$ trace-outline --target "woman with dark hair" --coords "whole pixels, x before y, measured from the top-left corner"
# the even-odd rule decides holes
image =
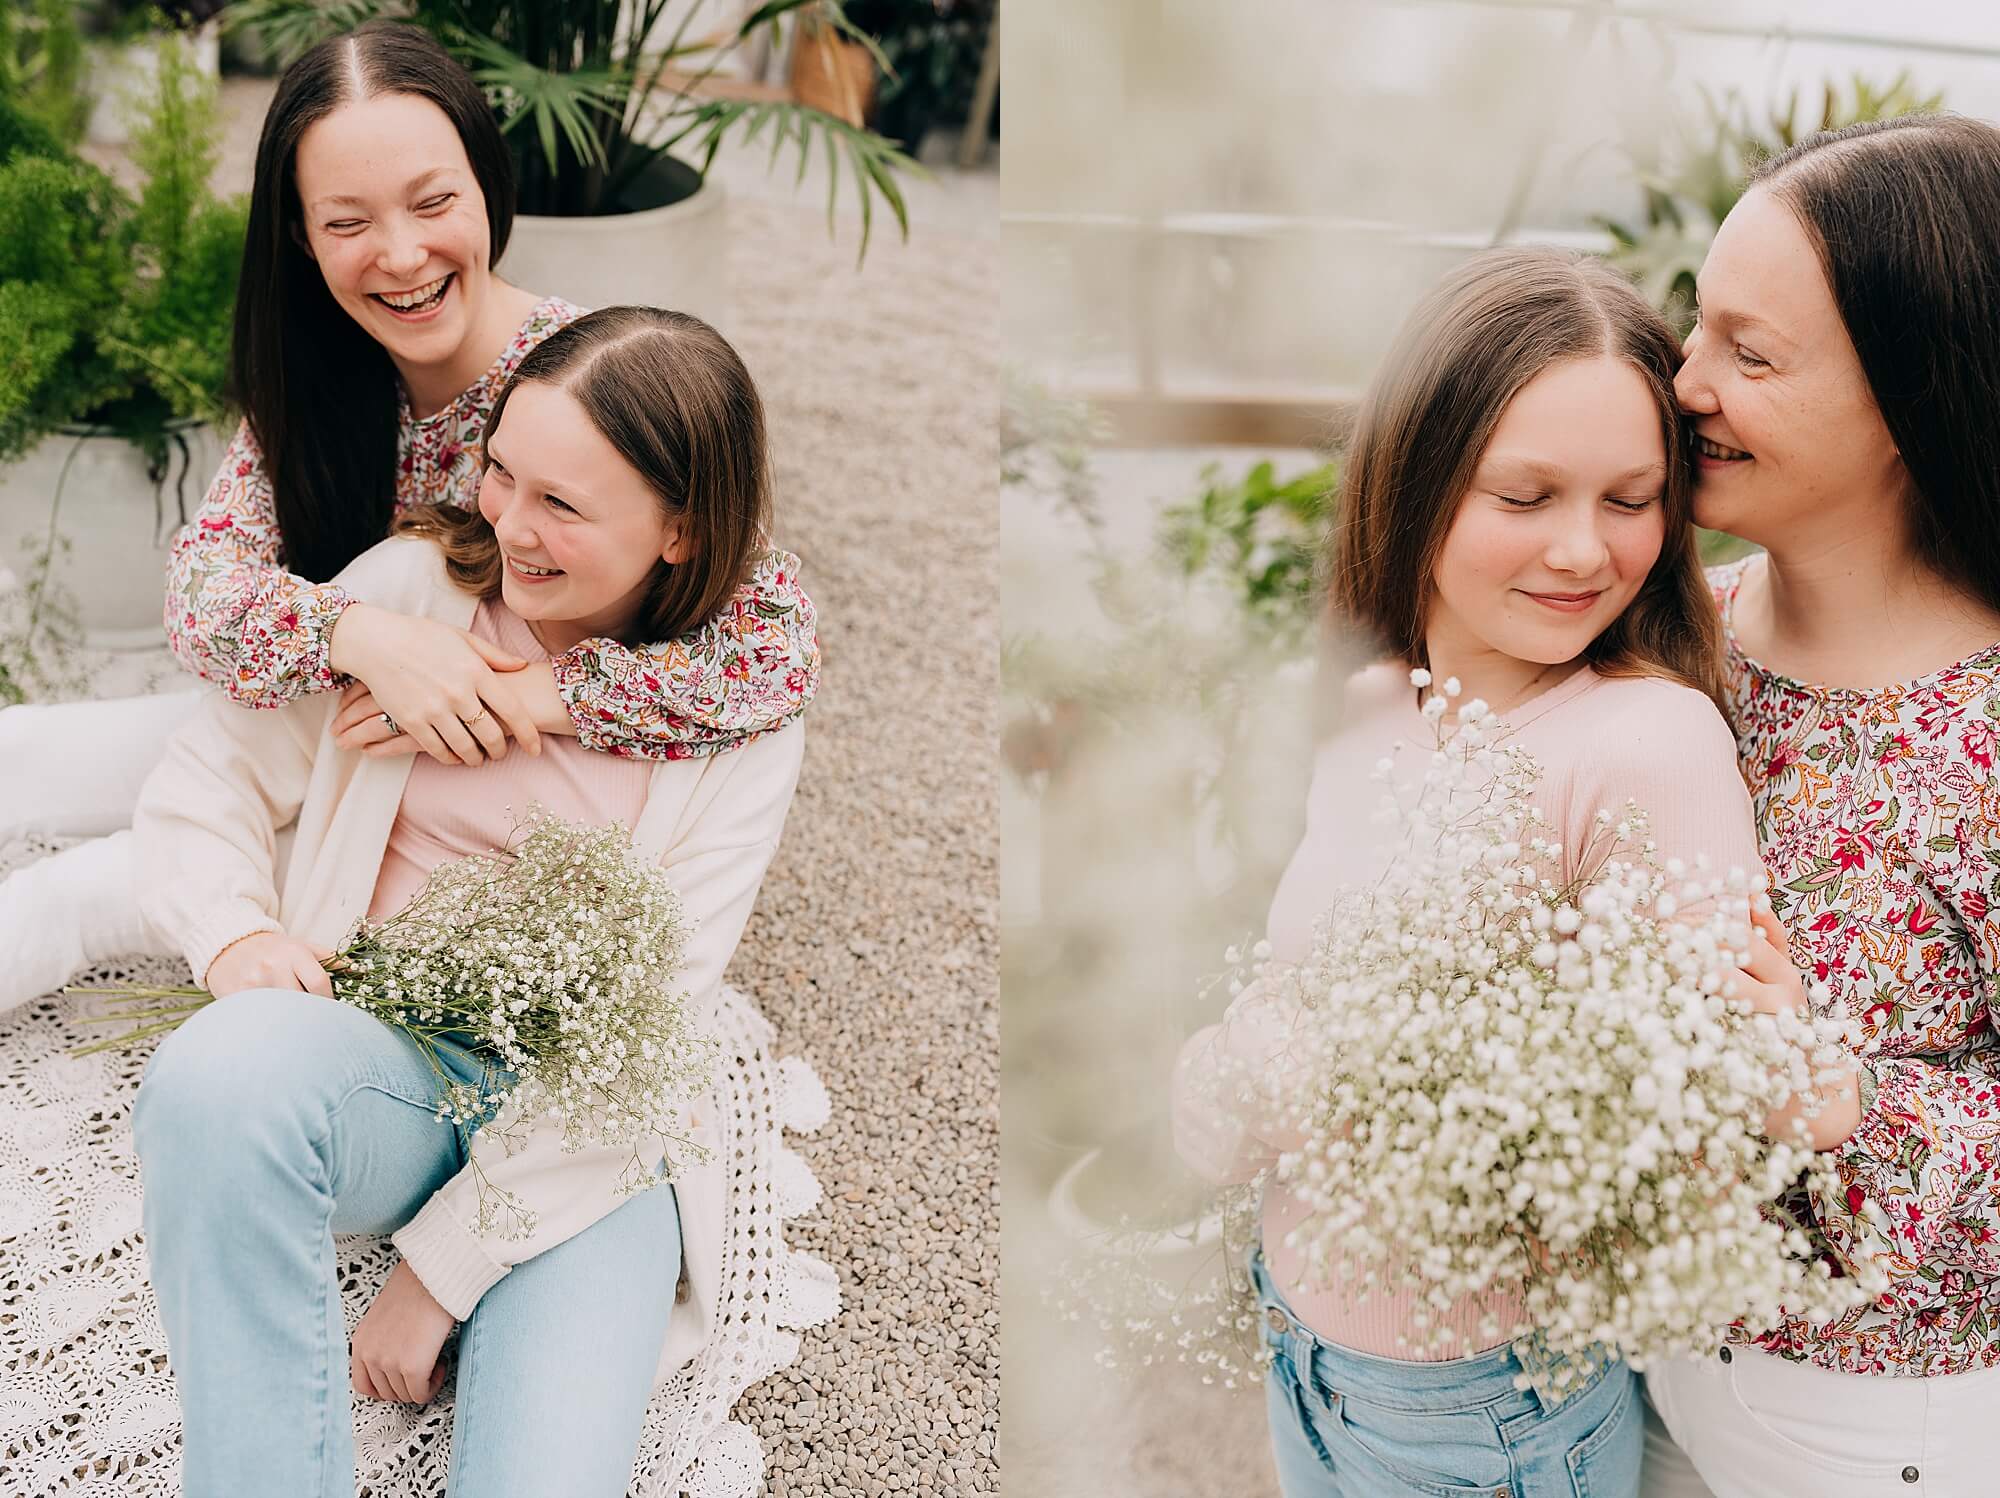
[[[673,1492],[746,1385],[792,1355],[778,1314],[829,1314],[835,1299],[773,1239],[772,1134],[740,1111],[762,1020],[722,979],[784,825],[802,759],[801,723],[705,756],[621,758],[552,738],[541,755],[449,769],[423,757],[368,755],[340,743],[337,699],[319,693],[254,714],[211,695],[172,740],[140,797],[134,828],[147,915],[216,998],[157,1046],[132,1109],[149,1265],[182,1409],[182,1489],[191,1498],[347,1498],[355,1492],[354,1396],[426,1406],[445,1385],[444,1342],[460,1325],[447,1493],[489,1498],[625,1494],[655,1387],[672,1384],[653,1412],[665,1449],[645,1475]],[[623,306],[581,317],[530,350],[495,399],[483,436],[476,506],[417,504],[337,578],[353,595],[530,659],[556,658],[587,640],[643,642],[705,617],[754,565],[769,502],[761,403],[736,352],[707,325],[681,314]],[[439,863],[505,845],[519,810],[534,802],[576,824],[621,823],[668,874],[693,929],[673,980],[730,1071],[683,1110],[708,1158],[666,1160],[657,1138],[637,1152],[660,1183],[621,1200],[636,1154],[630,1145],[566,1139],[563,1120],[514,1111],[469,1138],[439,1117],[441,1077],[415,1041],[334,998],[319,956],[361,915],[380,921],[402,907]],[[337,1277],[335,1233],[388,1233],[401,1258],[350,1336]],[[480,1083],[491,1061],[450,1035],[434,1040],[451,1082]],[[750,1252],[769,1302],[723,1298]],[[277,827],[298,821],[293,870],[282,878],[272,852]],[[495,1223],[479,1210],[486,1192],[519,1203]]]
[[[272,708],[316,692],[350,688],[342,742],[388,754],[424,752],[440,763],[474,765],[505,755],[510,740],[536,754],[545,735],[572,736],[589,749],[650,759],[706,755],[784,726],[812,699],[818,670],[814,609],[797,582],[798,559],[764,544],[737,586],[673,638],[633,642],[594,640],[536,664],[430,619],[402,617],[356,599],[330,579],[414,504],[471,504],[479,478],[479,434],[498,390],[526,354],[579,309],[511,286],[494,272],[511,230],[514,196],[509,154],[476,83],[424,30],[379,22],[313,47],[283,74],[261,134],[234,329],[233,380],[245,417],[198,514],[174,543],[167,590],[166,636],[183,665],[246,707]],[[203,695],[187,693],[132,702],[14,708],[0,714],[0,754],[15,804],[0,806],[0,840],[26,831],[95,836],[121,828],[160,741]],[[0,1008],[43,993],[95,958],[157,948],[130,895],[130,838],[114,835],[34,864],[0,887],[0,944],[14,957],[0,981]],[[79,744],[99,763],[88,777],[74,773]],[[70,784],[86,787],[73,805],[59,791]]]
[[[1951,115],[1906,117],[1813,136],[1765,164],[1719,230],[1699,277],[1700,313],[1676,387],[1695,433],[1698,522],[1758,542],[1764,553],[1710,573],[1725,631],[1726,707],[1792,957],[1822,985],[1815,1002],[1864,1029],[1861,1123],[1839,1151],[1840,1194],[1788,1202],[1837,1266],[1872,1259],[1888,1269],[1891,1287],[1878,1302],[1832,1323],[1733,1328],[1714,1357],[1649,1369],[1649,1396],[1682,1454],[1656,1427],[1649,1435],[1649,1494],[1961,1495],[1993,1489],[1991,1421],[2000,1401],[2000,1057],[1992,1004],[2000,957],[2000,787],[1994,771],[2000,683],[2000,128]]]
[[[1301,840],[1271,902],[1267,940],[1275,965],[1306,958],[1314,924],[1341,889],[1371,885],[1401,852],[1367,789],[1378,761],[1428,757],[1436,741],[1412,671],[1461,679],[1464,700],[1490,703],[1509,745],[1531,753],[1542,770],[1532,799],[1577,874],[1588,856],[1596,816],[1639,802],[1661,857],[1752,870],[1757,860],[1750,813],[1719,704],[1717,627],[1690,523],[1690,464],[1673,392],[1680,354],[1665,323],[1626,281],[1601,263],[1554,251],[1498,250],[1472,260],[1417,308],[1363,403],[1343,473],[1327,577],[1336,620],[1378,646],[1380,659],[1348,682],[1342,721],[1317,750]],[[1364,1285],[1312,1257],[1292,1236],[1310,1209],[1279,1173],[1264,1189],[1261,1246],[1253,1259],[1274,1457],[1285,1498],[1477,1493],[1531,1498],[1630,1497],[1639,1485],[1643,1420],[1633,1369],[1613,1359],[1562,1398],[1534,1391],[1513,1332],[1521,1318],[1520,1284],[1501,1281],[1438,1306],[1385,1266]],[[1291,1046],[1298,1011],[1281,984],[1258,978],[1183,1048],[1174,1081],[1174,1132],[1182,1156],[1212,1182],[1246,1181],[1302,1147],[1295,1124],[1259,1100],[1313,1096],[1317,1080]],[[1799,975],[1762,937],[1738,990],[1760,1012],[1805,1004]],[[1836,1144],[1852,1124],[1851,1097],[1808,1121],[1815,1146]],[[1788,1131],[1803,1107],[1794,1100],[1762,1121],[1772,1135]],[[1241,1076],[1259,1079],[1250,1102],[1228,1089]]]

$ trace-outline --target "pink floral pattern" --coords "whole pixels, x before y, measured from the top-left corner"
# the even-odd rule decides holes
[[[1796,1190],[1784,1205],[1815,1225],[1832,1268],[1876,1257],[1890,1271],[1891,1287],[1877,1303],[1826,1325],[1791,1319],[1753,1339],[1768,1351],[1850,1373],[1932,1376],[2000,1365],[2000,1045],[1993,1028],[1993,986],[2000,956],[2000,788],[1992,771],[2000,702],[2000,643],[1914,682],[1868,691],[1813,686],[1773,673],[1749,658],[1727,631],[1729,708],[1778,913],[1787,926],[1793,960],[1826,986],[1833,1011],[1857,1018],[1875,1049],[1867,1060],[1878,1090],[1839,1160],[1840,1199],[1808,1199]],[[1740,562],[1709,574],[1725,625],[1746,564]]]
[[[693,633],[663,644],[629,647],[608,639],[590,640],[554,661],[556,680],[585,747],[625,756],[671,759],[711,754],[780,728],[804,710],[816,691],[820,661],[814,607],[798,582],[799,560],[788,552],[771,549],[721,612]],[[284,569],[271,486],[254,436],[241,424],[196,517],[176,537],[170,557],[165,623],[170,648],[185,667],[249,707],[277,707],[311,692],[342,688],[348,681],[329,666],[331,628],[353,597],[333,584],[315,584]],[[418,421],[402,399],[396,500],[398,511],[416,503],[476,503],[480,437],[499,390],[530,349],[583,311],[564,300],[542,300],[495,364],[442,411]]]

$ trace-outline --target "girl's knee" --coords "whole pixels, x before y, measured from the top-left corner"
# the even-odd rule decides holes
[[[257,1119],[273,1112],[295,1113],[311,1091],[309,1078],[337,1049],[344,1015],[368,1019],[325,998],[296,991],[267,989],[245,991],[214,1000],[166,1035],[147,1063],[132,1114],[135,1142],[142,1156],[174,1137],[200,1148],[217,1148],[250,1132]]]

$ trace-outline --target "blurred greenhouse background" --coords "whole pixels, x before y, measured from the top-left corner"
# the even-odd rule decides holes
[[[1104,1369],[1096,1359],[1117,1341],[1062,1289],[1120,1221],[1173,1233],[1196,1199],[1172,1159],[1166,1128],[1167,1072],[1181,1039],[1218,1013],[1222,947],[1260,927],[1273,884],[1299,836],[1319,676],[1330,669],[1310,619],[1311,577],[1347,412],[1413,301],[1462,258],[1498,243],[1555,243],[1613,256],[1683,326],[1691,276],[1750,159],[1826,124],[1934,107],[2000,120],[2000,10],[1963,0],[1891,8],[1858,0],[1685,4],[1568,0],[1271,0],[1225,9],[1184,0],[1103,0],[1088,9],[1031,0],[1008,11],[1003,317],[1015,379],[1003,427],[1003,1131],[1006,1365],[1038,1374],[1008,1389],[1002,1468],[1027,1491],[1147,1496],[1272,1493],[1260,1391],[1207,1390],[1189,1368]],[[1160,1256],[1167,1274],[1197,1282],[1209,1260],[1187,1251]]]

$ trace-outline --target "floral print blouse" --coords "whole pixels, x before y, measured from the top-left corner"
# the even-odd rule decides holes
[[[556,680],[584,747],[623,756],[665,759],[696,757],[731,748],[783,726],[805,709],[816,689],[820,661],[813,604],[798,584],[798,558],[770,549],[719,615],[677,640],[634,648],[606,639],[592,639],[552,661]],[[165,624],[169,645],[183,666],[249,707],[278,707],[307,693],[344,687],[349,679],[332,671],[328,656],[332,628],[353,597],[334,584],[314,584],[283,569],[272,488],[248,423],[241,425],[197,514],[174,540],[169,567]],[[444,409],[419,421],[401,397],[396,509],[422,503],[476,504],[481,434],[500,389],[528,351],[583,310],[556,297],[541,301],[495,363]]]
[[[1784,1205],[1814,1221],[1832,1267],[1874,1257],[1889,1271],[1890,1287],[1877,1303],[1826,1325],[1790,1320],[1752,1339],[1766,1351],[1851,1373],[1929,1376],[1992,1367],[2000,1361],[2000,1049],[1993,1022],[1993,984],[2000,967],[2000,789],[1993,772],[2000,714],[2000,643],[1915,681],[1868,691],[1815,686],[1773,673],[1749,658],[1726,628],[1729,711],[1777,909],[1800,969],[1825,985],[1835,1012],[1853,1016],[1874,1048],[1864,1059],[1876,1083],[1873,1099],[1837,1161],[1842,1198],[1806,1200],[1800,1190]],[[1726,627],[1747,562],[1712,569],[1709,576]]]

